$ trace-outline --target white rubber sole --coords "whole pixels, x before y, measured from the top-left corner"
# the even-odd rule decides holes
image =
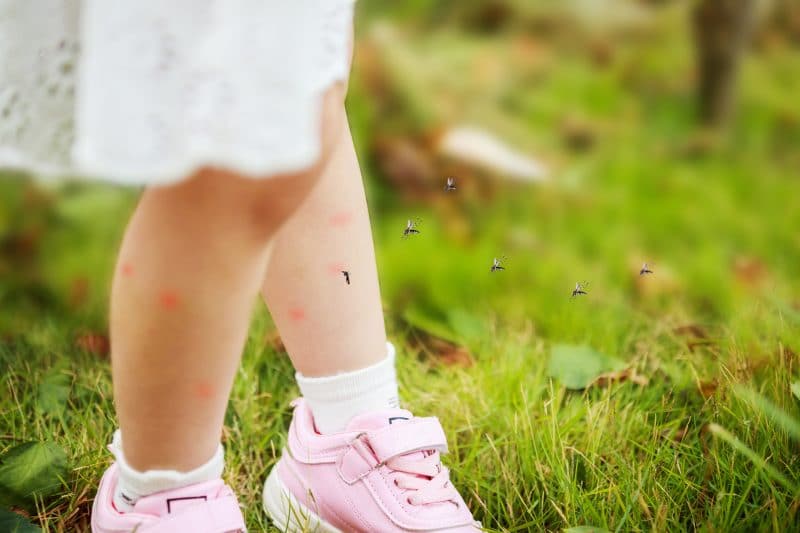
[[[298,501],[284,485],[278,476],[277,467],[273,467],[264,485],[263,496],[263,507],[265,512],[280,530],[287,533],[304,533],[308,532],[321,533],[342,533],[339,529],[331,525]]]

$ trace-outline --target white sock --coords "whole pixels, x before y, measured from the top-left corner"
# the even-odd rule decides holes
[[[296,379],[299,387],[314,416],[316,428],[321,433],[331,433],[344,430],[348,422],[355,416],[375,410],[395,408],[399,407],[398,388],[395,367],[395,350],[392,344],[387,342],[387,357],[374,365],[354,371],[323,377],[306,377],[297,372]]]
[[[138,499],[160,491],[183,487],[193,484],[218,479],[222,474],[224,463],[224,453],[221,443],[211,459],[204,464],[188,472],[181,472],[173,470],[149,470],[142,472],[133,469],[125,460],[122,449],[121,433],[118,429],[114,435],[112,443],[109,447],[116,459],[118,470],[118,482],[113,495],[113,504],[119,512],[130,512]]]

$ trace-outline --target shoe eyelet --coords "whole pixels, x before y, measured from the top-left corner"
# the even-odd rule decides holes
[[[393,479],[393,482],[394,486],[399,488],[399,485],[397,479]]]
[[[413,505],[415,504],[411,501],[411,497],[407,497],[406,500],[406,501],[409,505]]]

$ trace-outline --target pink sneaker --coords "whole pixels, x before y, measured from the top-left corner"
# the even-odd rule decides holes
[[[134,506],[134,511],[123,513],[117,511],[112,502],[113,493],[117,482],[117,465],[112,463],[101,480],[92,510],[91,525],[93,533],[216,533],[246,533],[245,523],[237,500],[231,489],[220,479],[192,485],[178,489],[164,491],[139,499]]]
[[[440,454],[447,451],[446,438],[437,418],[415,418],[407,410],[395,409],[362,415],[352,420],[344,432],[324,436],[316,432],[311,411],[300,398],[294,402],[295,409],[286,447],[281,458],[266,480],[263,497],[265,511],[282,531],[363,532],[420,532],[475,533],[480,530],[480,524],[474,520],[462,498],[450,482],[447,468],[441,465]]]

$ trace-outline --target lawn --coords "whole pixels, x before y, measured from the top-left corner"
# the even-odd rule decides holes
[[[416,1],[390,7],[385,3],[361,6],[348,109],[368,187],[389,333],[398,346],[402,401],[419,415],[438,415],[448,435],[453,480],[484,527],[494,531],[554,531],[585,525],[612,531],[800,531],[800,399],[791,392],[800,375],[800,50],[788,40],[759,38],[741,66],[736,115],[720,134],[698,130],[694,105],[694,63],[683,1],[644,6],[644,20],[597,27],[539,3],[505,2],[513,12],[499,27],[476,27],[474,1],[449,12],[431,2]],[[115,427],[106,341],[108,287],[119,239],[139,193],[95,184],[42,184],[12,175],[0,181],[0,459],[0,506],[10,506],[46,531],[85,531],[98,478],[111,459],[105,447]],[[262,304],[255,315],[225,422],[226,479],[238,493],[251,531],[270,530],[259,501],[263,480],[280,453],[296,388],[291,367]],[[437,156],[436,136],[461,122],[480,126],[548,164],[549,180],[533,185]],[[43,443],[64,480],[32,501],[11,501],[2,492],[9,475],[9,450],[30,441]],[[582,389],[565,387],[576,370],[599,374],[580,354],[612,358],[621,370]],[[422,219],[420,235],[402,240],[402,229],[410,216]],[[458,191],[442,192],[445,173],[456,172]],[[576,281],[588,281],[588,294],[570,298]],[[505,255],[505,271],[490,273],[491,259]],[[645,261],[654,273],[639,275]],[[576,357],[565,369],[564,354]]]

